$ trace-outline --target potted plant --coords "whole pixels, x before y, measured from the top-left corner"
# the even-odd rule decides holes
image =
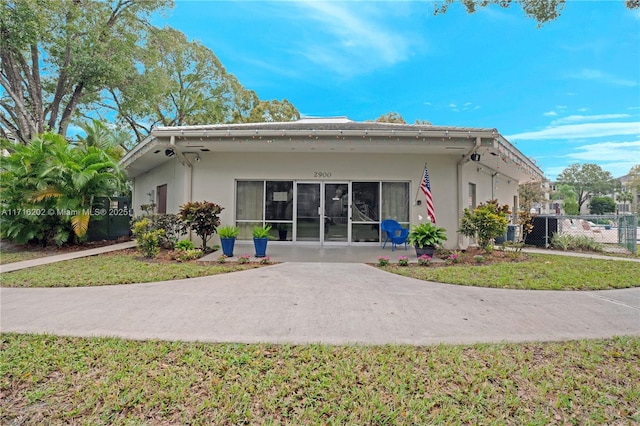
[[[235,241],[239,233],[239,230],[236,226],[227,225],[218,229],[219,234],[223,252],[224,255],[228,257],[233,257],[233,253]]]
[[[253,238],[255,250],[255,257],[261,258],[266,256],[266,252],[267,244],[268,240],[272,238],[270,233],[271,229],[270,225],[266,226],[255,226],[253,229]]]
[[[285,241],[287,240],[288,230],[288,224],[282,223],[277,223],[275,226],[278,232],[279,241]]]
[[[429,221],[415,226],[411,230],[408,236],[408,242],[415,247],[417,256],[419,257],[426,254],[428,256],[433,257],[436,246],[442,244],[442,242],[447,240],[447,237],[445,228],[438,227]]]

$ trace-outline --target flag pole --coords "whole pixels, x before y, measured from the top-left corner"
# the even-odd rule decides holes
[[[420,183],[417,187],[415,199],[415,200],[417,204],[419,193],[420,195]],[[425,162],[424,165],[423,171],[420,177],[420,181],[421,183],[424,176],[424,172],[427,168],[427,162]]]

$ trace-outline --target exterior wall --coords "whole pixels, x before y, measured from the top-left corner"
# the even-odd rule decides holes
[[[182,165],[174,158],[161,166],[136,178],[134,184],[134,207],[138,213],[141,204],[149,203],[148,192],[163,184],[168,184],[167,213],[175,213],[179,205],[187,201],[189,192],[193,201],[212,201],[224,207],[221,216],[221,224],[232,224],[235,218],[235,180],[289,180],[315,182],[372,181],[410,181],[410,220],[413,225],[427,219],[424,195],[419,189],[426,160],[428,167],[438,226],[445,227],[448,235],[447,248],[456,248],[458,240],[458,197],[457,166],[460,155],[369,154],[353,153],[226,153],[201,152],[199,162],[194,162],[192,170]],[[492,178],[490,170],[479,170],[477,163],[470,162],[463,167],[462,174],[463,208],[467,207],[469,181],[476,184],[476,200],[478,204],[497,197],[501,203],[513,206],[513,196],[517,194],[518,184],[502,176]],[[191,188],[187,188],[191,171]],[[318,178],[318,173],[329,177]],[[421,200],[421,205],[417,205],[416,200]]]
[[[136,177],[133,182],[134,187],[132,203],[134,210],[134,215],[138,215],[142,212],[140,208],[141,205],[151,203],[151,199],[148,193],[153,193],[153,202],[157,203],[156,187],[167,183],[167,213],[177,213],[179,206],[188,200],[187,194],[185,190],[187,168],[179,164],[174,158],[159,167]]]

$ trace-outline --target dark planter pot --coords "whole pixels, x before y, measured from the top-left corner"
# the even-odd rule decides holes
[[[278,230],[279,240],[280,241],[286,241],[287,239],[288,230],[286,229],[282,230]]]
[[[421,247],[415,247],[417,257],[419,257],[426,254],[427,255],[433,258],[434,256],[435,251],[435,247],[433,246],[427,246],[429,247],[425,247],[419,248]]]
[[[234,246],[236,238],[222,238],[220,239],[222,247],[223,253],[223,254],[228,257],[233,257]]]
[[[266,250],[267,246],[268,238],[254,238],[255,257],[259,258],[267,256],[266,255]]]

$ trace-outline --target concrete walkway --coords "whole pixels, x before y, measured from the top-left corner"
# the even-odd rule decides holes
[[[81,288],[0,288],[0,332],[48,333],[78,336],[116,336],[135,339],[159,339],[184,341],[302,343],[424,344],[548,340],[610,337],[616,335],[640,335],[640,288],[590,292],[509,290],[469,287],[426,282],[383,272],[364,263],[376,263],[379,256],[389,256],[393,262],[403,254],[415,259],[414,251],[383,249],[379,247],[296,247],[272,244],[267,251],[273,261],[284,263],[258,269],[209,277],[155,283]],[[135,241],[101,248],[4,265],[1,272],[132,247]],[[253,246],[239,244],[235,254],[253,253]],[[570,255],[567,253],[541,250],[536,252]],[[217,260],[219,253],[213,253],[208,260]]]
[[[49,256],[18,262],[0,265],[0,273],[10,272],[36,266],[38,266],[63,261],[92,256],[115,251],[136,247],[136,241],[130,241],[123,243],[115,244],[97,248],[65,253],[57,255]]]
[[[117,336],[125,338],[223,342],[322,343],[404,344],[421,345],[443,343],[556,340],[605,337],[640,334],[640,288],[592,292],[508,290],[470,287],[425,282],[384,272],[365,264],[302,262],[280,264],[252,270],[202,278],[143,284],[78,288],[0,288],[0,327],[3,332],[47,333],[78,336]]]

